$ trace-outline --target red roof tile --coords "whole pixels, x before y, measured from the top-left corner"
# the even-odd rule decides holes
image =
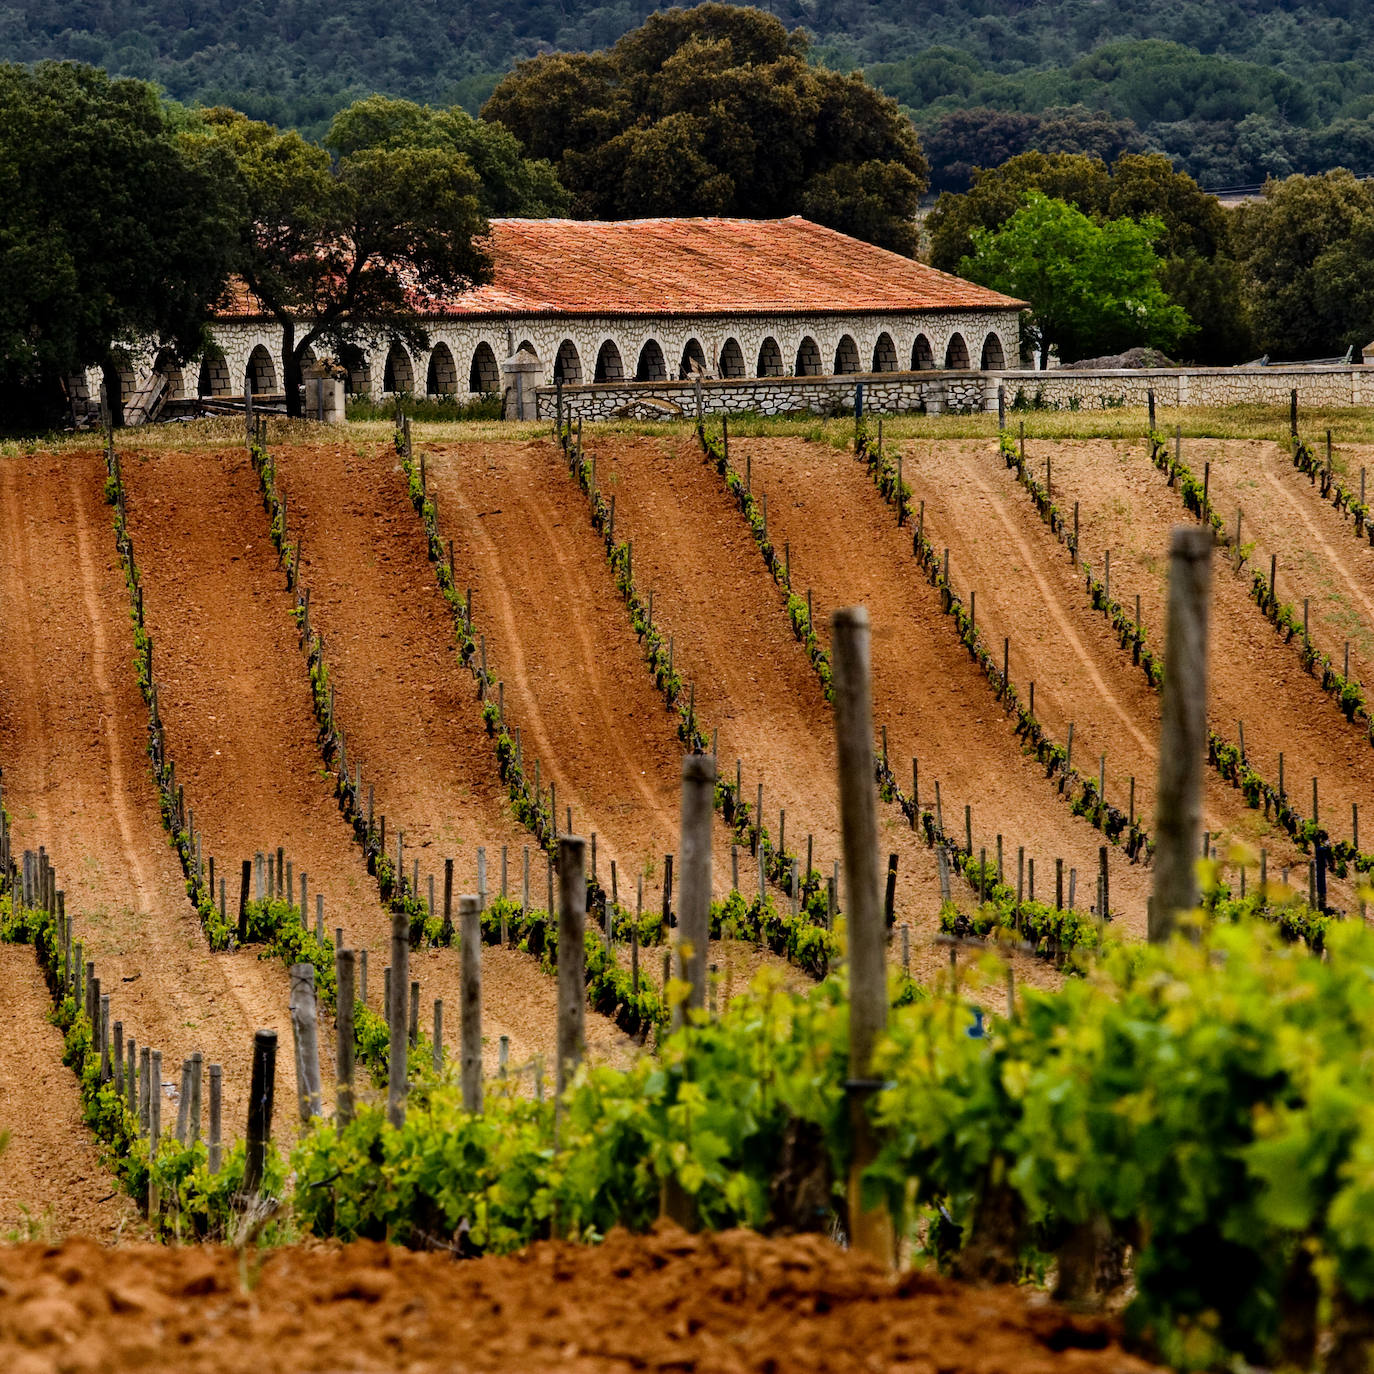
[[[416,300],[419,313],[444,316],[577,315],[730,315],[904,312],[950,309],[1014,309],[1025,303],[796,216],[783,219],[672,218],[616,221],[493,219],[487,247],[493,262],[493,282],[445,301]],[[257,313],[253,298],[240,284],[220,313],[240,316]]]

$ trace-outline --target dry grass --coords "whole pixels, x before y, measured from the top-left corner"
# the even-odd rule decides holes
[[[1178,425],[1185,438],[1282,439],[1288,431],[1288,407],[1247,405],[1222,408],[1159,409],[1157,423],[1168,434]],[[1040,439],[1142,438],[1148,419],[1144,407],[1126,408],[1012,413],[1008,418],[1013,431],[1023,423],[1028,437]],[[216,448],[242,441],[242,421],[232,417],[153,426],[122,432],[118,441],[123,450]],[[731,432],[741,437],[800,437],[844,448],[853,438],[853,418],[738,416],[732,417]],[[414,441],[430,443],[490,443],[532,438],[549,432],[549,423],[482,421],[411,422]],[[885,417],[885,436],[895,439],[945,439],[992,438],[998,429],[995,414],[907,416]],[[391,441],[393,428],[387,421],[364,421],[329,427],[309,422],[269,418],[269,443],[341,442],[367,446]],[[1336,443],[1374,443],[1374,410],[1349,407],[1303,410],[1300,419],[1303,434],[1314,437],[1330,428]],[[686,435],[692,431],[689,420],[661,423],[616,420],[585,425],[583,433]],[[99,444],[99,435],[87,432],[0,443],[0,457],[34,449],[88,449]]]

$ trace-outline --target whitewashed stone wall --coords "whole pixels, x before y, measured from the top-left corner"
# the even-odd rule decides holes
[[[1122,405],[1145,405],[1148,391],[1154,390],[1157,407],[1192,406],[1214,407],[1241,404],[1287,404],[1293,389],[1297,389],[1301,405],[1334,407],[1374,405],[1374,365],[1341,365],[1306,365],[1235,368],[1162,369],[1094,372],[1060,369],[1044,372],[1008,372],[1001,377],[1009,405],[1020,395],[1027,404],[1064,409],[1111,408]]]

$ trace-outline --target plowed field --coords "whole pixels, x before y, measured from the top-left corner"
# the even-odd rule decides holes
[[[911,532],[896,527],[895,517],[852,454],[821,445],[778,440],[748,440],[735,444],[731,460],[738,469],[751,457],[754,491],[768,495],[769,534],[776,545],[789,544],[794,588],[811,588],[818,627],[826,625],[835,606],[865,604],[873,624],[872,659],[875,725],[887,725],[890,754],[899,777],[909,777],[911,758],[919,760],[922,798],[928,805],[938,780],[945,828],[956,836],[964,833],[963,806],[972,805],[974,846],[993,855],[999,834],[1014,874],[1018,846],[1036,865],[1036,897],[1053,899],[1055,859],[1064,859],[1066,878],[1072,867],[1078,871],[1078,905],[1086,909],[1093,900],[1101,834],[1072,814],[1038,764],[1026,755],[986,681],[958,642],[953,626],[911,555]],[[1128,931],[1143,930],[1149,874],[1114,847],[1109,852],[1113,905]]]

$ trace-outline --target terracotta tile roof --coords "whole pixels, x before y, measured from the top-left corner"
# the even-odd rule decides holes
[[[488,247],[493,263],[493,282],[448,300],[415,299],[420,314],[444,316],[576,315],[729,315],[903,312],[951,309],[1011,309],[1025,303],[796,216],[783,219],[671,218],[616,221],[493,219]],[[240,316],[263,313],[240,282],[219,313]]]

